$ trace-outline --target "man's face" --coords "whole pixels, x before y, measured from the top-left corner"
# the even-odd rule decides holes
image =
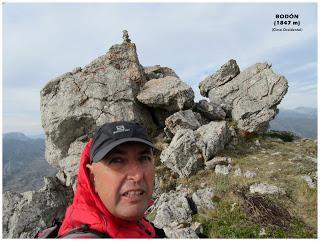
[[[148,207],[148,203],[152,196],[154,185],[154,178],[155,174],[154,167],[154,162],[152,150],[150,147],[144,144],[136,142],[132,142],[122,144],[116,147],[101,161],[87,166],[90,170],[95,189],[107,209],[116,217],[126,220],[137,220],[143,217],[145,211]]]

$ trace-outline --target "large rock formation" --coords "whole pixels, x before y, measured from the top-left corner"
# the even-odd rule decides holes
[[[49,163],[62,171],[67,183],[73,184],[69,180],[73,178],[76,174],[80,155],[85,143],[96,127],[101,125],[107,122],[120,120],[137,121],[143,124],[151,131],[155,129],[155,125],[147,108],[137,101],[136,97],[146,80],[143,69],[139,62],[136,50],[135,44],[129,42],[126,38],[124,43],[112,46],[106,54],[98,58],[82,69],[78,68],[71,72],[66,73],[50,82],[41,90],[41,109],[42,125],[45,131],[46,137],[46,158]]]
[[[269,121],[274,118],[278,111],[277,106],[280,102],[286,93],[288,88],[288,83],[285,77],[275,74],[272,70],[270,65],[266,63],[258,63],[246,69],[239,74],[239,68],[234,60],[231,60],[220,68],[216,74],[208,77],[200,83],[199,87],[202,95],[209,97],[210,101],[221,106],[232,113],[232,118],[237,122],[238,128],[244,131],[261,133],[266,131],[269,125]]]

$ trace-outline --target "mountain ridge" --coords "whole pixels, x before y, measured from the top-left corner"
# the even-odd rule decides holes
[[[301,137],[315,139],[317,139],[317,109],[309,107],[298,107],[294,109],[288,109],[280,108],[278,114],[275,119],[270,122],[270,129],[280,131],[288,131],[293,132]]]
[[[45,159],[45,140],[40,138],[34,139],[30,138],[22,132],[17,132],[3,133],[3,187],[4,191],[14,191],[21,192],[40,189],[43,185],[43,176],[52,176],[56,174],[56,169],[50,166]]]

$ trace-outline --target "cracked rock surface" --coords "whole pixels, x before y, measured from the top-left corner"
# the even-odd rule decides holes
[[[205,123],[205,122],[199,113],[196,113],[191,110],[186,110],[184,111],[180,111],[175,113],[167,118],[165,121],[166,128],[174,135],[176,134],[177,130],[182,129],[188,129],[195,130]]]
[[[225,146],[230,140],[230,133],[226,121],[221,121],[215,122],[213,121],[205,125],[203,125],[194,131],[191,129],[178,129],[169,146],[169,147],[162,151],[160,157],[160,161],[166,166],[176,173],[181,177],[187,177],[196,173],[200,170],[204,168],[204,162],[205,162],[213,158],[219,151],[223,150]]]
[[[190,108],[194,105],[194,93],[191,87],[179,79],[175,77],[171,76],[167,76],[163,78],[149,80],[144,86],[137,98],[140,102],[148,106],[156,108],[161,108],[170,111],[177,111]]]
[[[3,195],[3,237],[8,238],[34,238],[38,231],[42,230],[50,226],[56,217],[63,217],[72,193],[69,188],[67,188],[60,183],[56,177],[44,178],[45,186],[38,191],[28,191],[23,193],[5,192]]]
[[[202,96],[208,96],[211,102],[222,106],[227,112],[231,110],[232,119],[236,121],[238,128],[244,131],[262,133],[266,131],[269,125],[269,121],[273,119],[278,112],[277,107],[288,90],[288,82],[285,77],[275,74],[268,63],[258,63],[249,67],[240,73],[238,73],[238,68],[235,60],[231,60],[224,65],[213,75],[208,77],[199,84]]]
[[[46,137],[46,160],[52,165],[56,167],[60,170],[70,179],[75,176],[78,168],[78,161],[85,143],[92,134],[95,128],[107,122],[122,120],[141,122],[144,125],[151,131],[156,128],[149,113],[148,109],[136,100],[136,96],[146,81],[145,75],[142,67],[139,62],[134,43],[123,43],[112,46],[106,54],[96,59],[82,69],[77,67],[73,72],[64,74],[49,82],[41,91],[41,115],[42,125],[45,131]]]
[[[196,138],[193,131],[190,129],[179,129],[176,133],[171,142],[168,148],[163,151],[160,156],[160,159],[162,163],[173,171],[177,173],[181,177],[187,177],[191,175],[196,173],[198,170],[203,169],[203,159],[200,151],[198,147],[197,148]]]
[[[144,70],[146,77],[147,80],[163,78],[167,76],[172,76],[178,78],[180,77],[175,73],[175,71],[167,67],[161,67],[160,65],[156,65],[154,66],[148,66],[144,67]]]

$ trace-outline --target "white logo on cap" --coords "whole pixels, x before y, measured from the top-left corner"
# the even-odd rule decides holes
[[[113,132],[113,134],[116,134],[117,133],[130,131],[130,129],[126,129],[124,125],[119,125],[121,126],[116,126],[116,131]]]

